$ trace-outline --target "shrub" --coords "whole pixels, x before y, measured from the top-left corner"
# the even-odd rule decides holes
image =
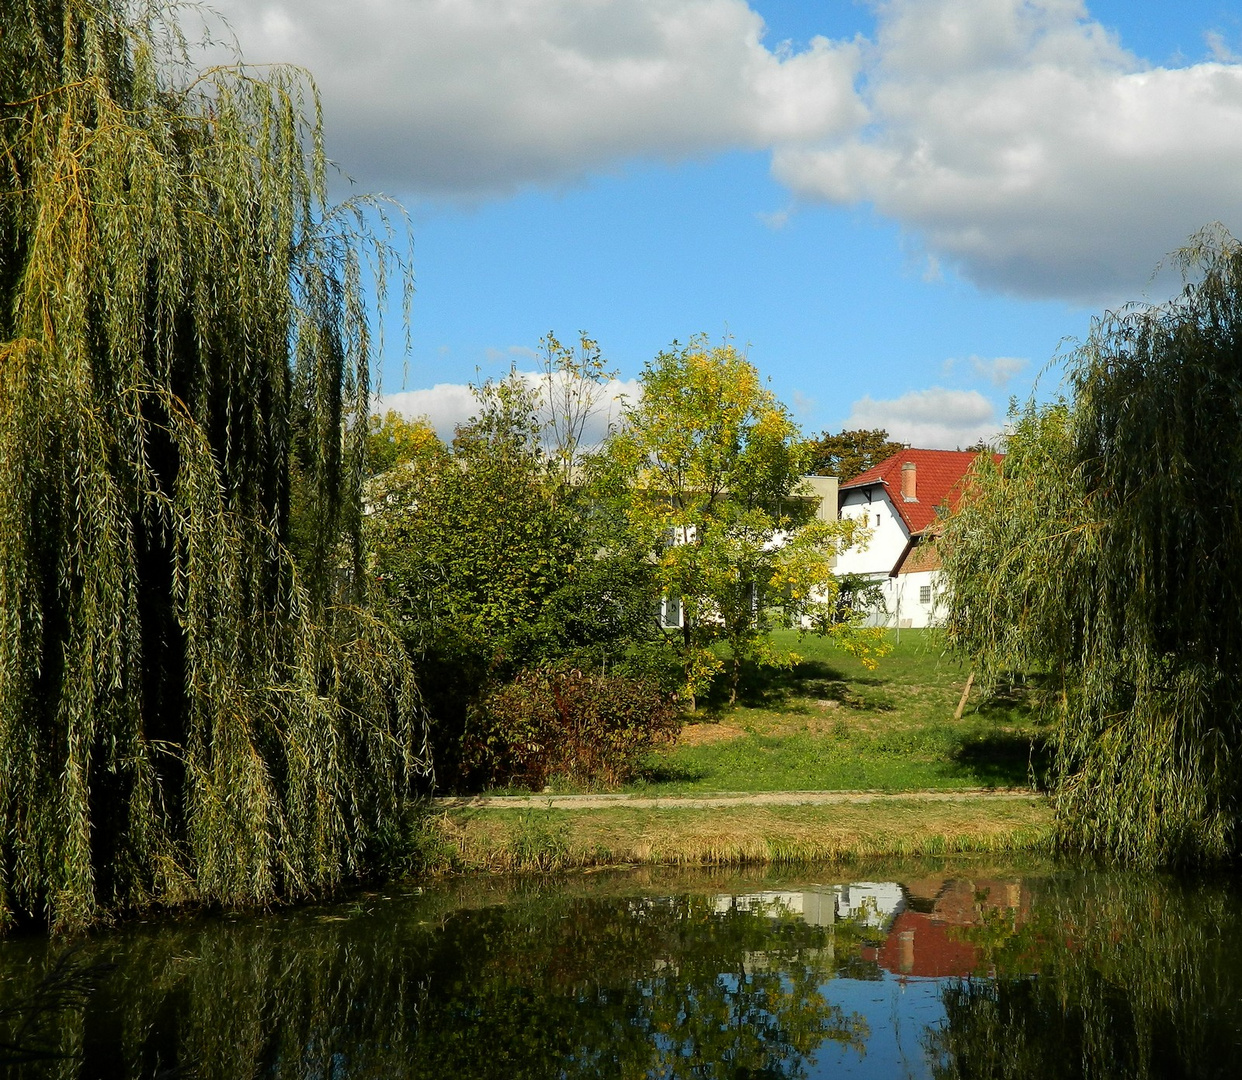
[[[364,874],[374,880],[387,881],[416,878],[422,875],[461,868],[460,853],[445,829],[443,813],[437,814],[429,802],[411,800],[399,815],[391,815],[365,836]]]
[[[432,723],[431,737],[438,785],[451,790],[461,786],[468,719],[483,692],[527,668],[547,662],[571,662],[590,670],[610,669],[636,648],[650,646],[659,632],[654,614],[659,594],[642,553],[631,551],[593,491],[591,471],[581,460],[568,473],[560,456],[548,456],[538,394],[517,375],[476,388],[479,416],[458,428],[451,447],[439,443],[429,431],[387,420],[377,425],[377,461],[391,450],[409,455],[410,465],[374,479],[369,490],[368,544],[377,591],[414,664]]]
[[[658,743],[672,739],[679,728],[679,711],[674,697],[648,682],[619,675],[590,674],[566,665],[544,665],[524,670],[507,683],[484,695],[473,709],[464,750],[464,773],[473,786],[510,785],[539,789],[554,775],[585,783],[619,784],[634,776],[640,757]]]

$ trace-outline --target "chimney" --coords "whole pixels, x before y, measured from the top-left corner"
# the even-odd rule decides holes
[[[903,501],[908,502],[917,502],[916,473],[916,465],[912,462],[907,462],[902,465],[901,486]]]
[[[911,930],[898,932],[898,966],[901,974],[912,974],[915,958],[915,932]]]

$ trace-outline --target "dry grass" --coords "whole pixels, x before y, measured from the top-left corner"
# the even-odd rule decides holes
[[[447,812],[435,821],[446,857],[442,869],[503,872],[598,866],[788,864],[975,852],[1044,851],[1052,844],[1052,813],[1043,797],[1026,799],[965,798],[956,802],[933,803],[915,798],[887,801],[882,809],[873,804],[818,806],[741,806],[727,811],[678,808],[520,811],[462,810]]]
[[[743,737],[747,734],[747,730],[733,724],[708,722],[704,723],[691,722],[683,725],[676,740],[677,746],[701,746],[724,742]]]

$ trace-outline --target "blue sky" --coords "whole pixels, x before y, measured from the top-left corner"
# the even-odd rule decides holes
[[[1242,230],[1242,17],[1235,5],[1208,0],[1167,3],[1061,0],[885,0],[881,3],[715,0],[373,0],[359,8],[322,0],[256,0],[230,16],[248,58],[305,63],[323,88],[329,150],[364,188],[382,188],[404,201],[413,220],[417,282],[411,356],[402,358],[391,332],[382,381],[392,403],[448,426],[465,408],[464,382],[527,366],[542,334],[590,331],[625,380],[671,339],[732,334],[808,431],[877,424],[915,445],[962,445],[1001,426],[1007,400],[1059,385],[1054,356],[1107,304],[1166,297],[1176,282],[1150,278],[1157,261],[1196,228],[1214,219]]]

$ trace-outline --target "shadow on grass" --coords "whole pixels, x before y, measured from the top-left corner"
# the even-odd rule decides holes
[[[709,774],[706,770],[664,761],[655,761],[638,768],[633,781],[639,784],[691,783],[705,780]]]
[[[1044,738],[1015,734],[994,733],[971,739],[960,746],[951,756],[951,761],[960,769],[975,778],[984,786],[1007,787],[1024,787],[1033,781],[1040,790],[1046,790],[1052,759],[1051,748]]]
[[[860,699],[851,687],[885,685],[886,679],[873,676],[850,676],[820,660],[805,660],[787,669],[759,666],[748,662],[743,665],[738,687],[738,704],[748,707],[777,707],[796,697],[831,700],[850,707],[885,708]],[[707,711],[719,711],[729,704],[730,678],[727,670],[717,676],[703,703]]]

